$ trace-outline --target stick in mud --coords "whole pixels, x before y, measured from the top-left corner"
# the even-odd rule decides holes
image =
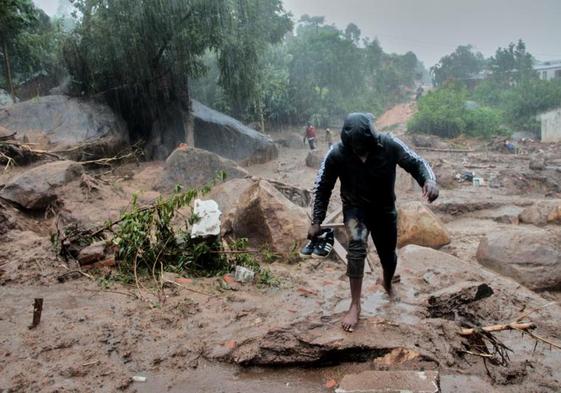
[[[34,301],[33,318],[32,323],[29,327],[29,329],[32,329],[39,325],[41,318],[43,306],[43,298],[35,298]]]

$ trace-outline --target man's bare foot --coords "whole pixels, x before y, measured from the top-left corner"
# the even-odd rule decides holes
[[[343,329],[344,330],[348,332],[353,332],[357,325],[359,320],[361,309],[360,310],[360,305],[357,305],[351,304],[350,308],[346,315],[345,316],[342,321],[342,325]]]

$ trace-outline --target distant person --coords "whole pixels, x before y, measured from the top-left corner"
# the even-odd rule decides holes
[[[392,281],[397,265],[396,245],[397,241],[397,212],[395,206],[395,194],[396,164],[409,172],[422,188],[423,196],[428,202],[432,202],[438,198],[439,190],[434,174],[428,163],[392,134],[380,133],[375,130],[372,115],[364,113],[351,113],[345,119],[341,135],[341,142],[337,143],[329,150],[320,167],[315,183],[312,222],[308,232],[311,244],[322,234],[321,224],[325,218],[328,205],[335,183],[339,179],[345,227],[349,238],[347,260],[347,274],[349,278],[351,295],[351,305],[342,322],[343,329],[350,332],[354,330],[359,320],[361,309],[360,304],[364,264],[367,253],[367,237],[371,233],[383,270],[383,286],[388,295],[392,297]],[[302,251],[310,247],[309,242]]]
[[[423,96],[424,92],[424,90],[422,86],[419,86],[416,91],[416,93],[415,100],[417,101]]]
[[[311,151],[315,150],[316,146],[316,130],[314,126],[310,123],[309,122],[305,130],[304,142],[307,140],[309,147]]]
[[[330,129],[328,128],[326,128],[326,141],[328,145],[329,149],[331,147],[333,143],[332,140],[332,133]]]

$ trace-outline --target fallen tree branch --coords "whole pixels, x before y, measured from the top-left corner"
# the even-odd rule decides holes
[[[506,324],[500,324],[488,326],[480,328],[465,328],[461,330],[458,334],[465,337],[477,334],[481,332],[490,333],[511,330],[527,331],[536,328],[536,325],[533,323],[521,323],[513,322]]]
[[[18,132],[13,132],[12,134],[3,136],[0,136],[0,141],[7,141],[13,139],[17,133]]]
[[[549,340],[535,334],[535,333],[528,331],[523,331],[521,332],[526,333],[531,337],[537,341],[541,342],[550,346],[550,347],[554,347],[557,349],[561,349],[561,344],[554,343]]]
[[[515,322],[519,322],[521,321],[530,315],[545,308],[549,307],[557,303],[555,302],[551,302],[542,306],[531,309],[528,311],[520,315],[515,321]]]
[[[80,161],[81,164],[85,166],[111,166],[112,163],[118,162],[131,158],[136,158],[137,157],[136,152],[132,152],[118,156],[85,161]]]
[[[2,141],[0,145],[0,149],[2,145],[6,146],[10,146],[19,149],[23,151],[26,151],[32,154],[49,156],[57,159],[58,160],[62,160],[64,159],[60,156],[54,153],[49,152],[44,150],[33,149],[27,144],[23,144],[18,142],[8,141]]]

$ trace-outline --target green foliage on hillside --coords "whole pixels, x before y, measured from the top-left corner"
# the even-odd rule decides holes
[[[247,121],[264,120],[271,124],[301,124],[310,120],[320,126],[326,126],[330,121],[337,120],[351,111],[381,112],[388,106],[404,98],[408,88],[412,88],[418,77],[419,63],[412,51],[403,55],[385,54],[377,40],[362,39],[360,29],[352,23],[344,31],[325,24],[322,17],[303,16],[292,35],[286,36],[282,43],[269,47],[260,61],[259,83],[253,105],[245,105],[246,112],[240,116]],[[236,115],[236,106],[224,91],[223,83],[216,78],[216,56],[209,54],[207,60],[210,71],[206,76],[193,81],[193,95],[209,105]]]

